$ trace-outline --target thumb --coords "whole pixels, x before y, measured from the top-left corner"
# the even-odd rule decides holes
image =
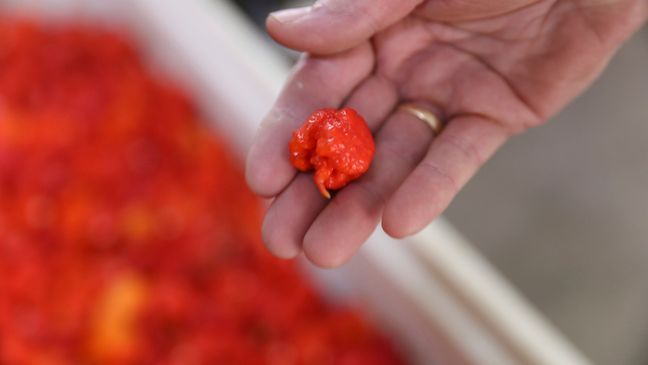
[[[330,54],[339,52],[353,47],[372,37],[376,33],[403,18],[413,11],[424,0],[319,0],[312,6],[285,10],[271,13],[267,20],[267,28],[270,35],[278,42],[292,49],[318,54]]]

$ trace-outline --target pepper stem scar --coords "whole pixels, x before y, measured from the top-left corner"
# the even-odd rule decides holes
[[[314,178],[316,185],[320,192],[325,198],[330,199],[332,194],[326,189],[325,183],[332,174],[332,169],[328,168],[321,168],[315,171]]]

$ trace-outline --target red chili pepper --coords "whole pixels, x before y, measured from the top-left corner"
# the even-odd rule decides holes
[[[314,112],[308,119],[302,127],[294,131],[289,146],[291,163],[299,170],[305,172],[315,169],[314,180],[323,197],[330,198],[330,192],[326,189],[336,190],[345,186],[350,182],[360,177],[369,169],[375,150],[374,140],[364,119],[354,110],[350,108],[345,108],[340,110],[330,109],[322,109]]]

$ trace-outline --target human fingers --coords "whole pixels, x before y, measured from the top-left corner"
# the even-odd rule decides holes
[[[310,226],[320,212],[328,202],[315,187],[311,174],[299,174],[277,197],[270,206],[266,213],[262,230],[263,239],[268,249],[277,256],[284,258],[293,258],[301,252],[303,239]],[[390,83],[378,76],[371,76],[361,83],[350,97],[346,105],[355,109],[365,118],[369,127],[374,131],[379,127],[393,108],[397,98],[396,91]]]
[[[268,250],[276,256],[286,259],[294,258],[301,252],[303,237],[308,228],[327,202],[316,187],[310,174],[299,174],[290,184],[272,203],[266,212],[262,228],[262,235],[263,241]]]
[[[247,158],[246,169],[246,178],[249,186],[257,194],[268,197],[274,196],[284,189],[295,175],[295,168],[289,163],[287,146],[293,130],[299,127],[314,110],[326,107],[338,107],[358,84],[371,72],[373,65],[373,51],[367,42],[355,48],[337,55],[325,57],[304,56],[297,65],[277,101],[260,126]]]
[[[339,266],[350,258],[367,239],[376,228],[385,204],[394,192],[423,158],[434,135],[433,131],[424,123],[408,113],[396,110],[376,135],[376,155],[368,173],[359,180],[342,189],[317,217],[304,237],[304,252],[309,259],[318,266],[327,267]]]
[[[432,143],[425,157],[398,189],[387,203],[383,215],[382,225],[386,233],[397,238],[401,238],[416,233],[442,213],[457,193],[474,174],[510,136],[510,131],[502,125],[480,116],[459,116],[448,122],[446,127]]]
[[[353,47],[367,40],[377,32],[405,17],[424,0],[319,0],[315,5],[301,8],[284,10],[270,14],[266,23],[269,34],[280,43],[290,48],[317,54],[333,54]]]

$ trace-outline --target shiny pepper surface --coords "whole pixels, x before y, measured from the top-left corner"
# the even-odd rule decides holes
[[[363,118],[354,110],[350,108],[345,108],[340,110],[330,109],[322,109],[315,112],[310,116],[304,125],[293,133],[289,146],[291,163],[300,171],[305,171],[315,170],[314,176],[315,184],[324,197],[331,198],[328,189],[337,190],[363,175],[369,169],[375,150],[375,145],[372,135]]]

